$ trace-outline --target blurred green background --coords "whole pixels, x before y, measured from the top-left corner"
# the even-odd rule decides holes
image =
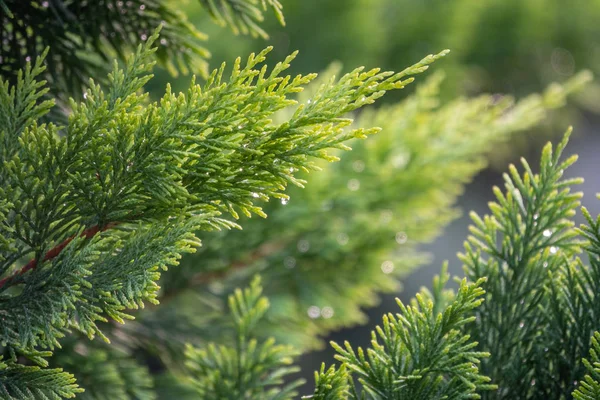
[[[361,66],[398,70],[417,61],[427,54],[450,48],[452,53],[432,68],[445,71],[446,77],[442,87],[441,98],[445,100],[484,93],[512,94],[518,97],[543,90],[549,83],[564,81],[582,69],[589,69],[598,77],[600,70],[600,0],[322,0],[318,1],[282,0],[287,26],[281,26],[270,12],[262,27],[270,35],[269,39],[233,35],[231,31],[215,26],[196,0],[178,0],[177,7],[184,10],[191,22],[211,38],[205,46],[211,51],[211,69],[270,45],[274,45],[274,59],[281,59],[296,49],[300,52],[289,73],[306,73],[324,70],[333,61],[340,61],[345,71]],[[600,149],[600,89],[595,81],[569,102],[569,106],[557,112],[541,127],[490,154],[492,167],[479,175],[467,188],[458,205],[464,211],[473,210],[485,214],[487,202],[492,199],[491,186],[503,184],[500,174],[509,162],[516,162],[523,155],[534,162],[541,142],[561,134],[571,124],[576,130],[568,152],[581,154],[581,161],[569,173],[587,178],[583,191],[589,195],[583,201],[593,214],[600,213],[600,208],[591,194],[600,192],[600,182],[596,177],[600,164],[597,160]],[[461,274],[460,265],[455,256],[467,235],[469,220],[464,217],[453,222],[436,242],[423,248],[433,254],[431,263],[404,279],[402,292],[395,295],[407,300],[438,271],[443,260],[450,260],[450,273]],[[368,311],[370,321],[368,326],[348,329],[332,334],[331,338],[337,341],[349,340],[357,345],[365,345],[370,339],[369,331],[380,319],[382,313],[396,310],[393,294],[383,297],[380,306]],[[162,94],[167,81],[177,90],[187,88],[190,78],[183,76],[174,79],[164,71],[158,71],[157,78],[151,82],[150,90],[156,99]],[[322,361],[331,362],[333,352],[329,349],[304,355],[301,362],[307,378],[311,382],[312,373]],[[392,102],[405,97],[416,86],[412,84],[410,89],[387,95],[383,101]]]

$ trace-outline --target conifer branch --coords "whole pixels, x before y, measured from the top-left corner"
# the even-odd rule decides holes
[[[12,281],[16,278],[35,268],[38,264],[38,259],[32,259],[26,264],[11,275],[0,280],[0,289],[2,289],[7,283]],[[49,261],[60,255],[61,251],[77,236],[71,236],[48,251],[41,260],[44,261]],[[94,237],[97,233],[105,231],[118,225],[118,222],[113,222],[105,225],[101,228],[97,225],[84,230],[79,236],[79,237],[87,239]]]

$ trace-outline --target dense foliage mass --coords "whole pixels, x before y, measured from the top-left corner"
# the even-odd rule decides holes
[[[69,396],[79,391],[71,375],[56,369],[46,369],[47,359],[71,330],[108,340],[107,333],[115,329],[109,321],[121,322],[131,318],[128,309],[143,307],[145,302],[157,303],[159,273],[201,244],[193,232],[238,227],[224,215],[238,218],[238,213],[265,215],[256,201],[288,197],[283,191],[289,182],[301,185],[303,181],[295,176],[296,171],[314,169],[313,157],[334,161],[327,148],[347,149],[343,142],[376,132],[376,128],[347,129],[352,121],[341,116],[378,99],[387,90],[402,88],[442,54],[429,57],[399,73],[356,70],[341,77],[336,83],[321,86],[304,105],[287,97],[299,91],[316,76],[282,76],[294,54],[268,72],[266,67],[257,68],[269,50],[250,56],[244,67],[238,59],[227,80],[223,67],[213,72],[204,85],[192,84],[187,93],[174,94],[168,89],[161,101],[148,104],[141,88],[150,79],[157,32],[128,61],[124,70],[116,64],[105,89],[91,81],[82,103],[71,102],[72,112],[65,127],[38,122],[53,104],[49,101],[38,102],[47,90],[37,78],[44,70],[40,57],[19,76],[15,87],[4,81],[0,87],[2,162],[0,201],[2,252],[0,258],[4,278],[0,281],[2,322],[0,337],[9,357],[5,362],[1,386],[6,396],[17,398],[24,392],[39,396]],[[272,114],[294,106],[284,123],[272,123]],[[25,367],[21,356],[39,366]],[[30,375],[15,372],[27,367]]]
[[[434,5],[454,18],[444,19],[459,54],[446,73],[433,74],[406,99],[377,108],[366,108],[390,90],[401,89],[447,52],[431,55],[398,73],[358,68],[347,73],[336,63],[320,75],[288,75],[296,51],[270,68],[266,64],[271,47],[208,73],[208,51],[200,44],[204,37],[166,0],[28,1],[0,0],[0,351],[0,398],[13,399],[287,399],[297,398],[302,381],[294,378],[294,356],[322,345],[322,334],[366,320],[361,308],[375,304],[379,293],[398,290],[399,279],[427,259],[417,246],[433,239],[457,215],[456,200],[496,147],[540,123],[590,80],[589,72],[578,74],[560,58],[552,67],[571,79],[521,99],[490,94],[447,101],[442,87],[460,85],[463,68],[481,43],[458,39],[482,37],[496,26],[475,21],[505,21],[508,7],[539,17],[539,6],[508,3],[473,8],[469,17],[455,11],[475,6],[469,0]],[[339,364],[318,370],[312,399],[600,399],[599,302],[594,299],[600,288],[600,222],[583,209],[588,225],[575,228],[572,219],[582,194],[570,191],[581,180],[561,178],[575,158],[561,159],[566,139],[555,148],[545,146],[537,173],[524,161],[522,174],[512,165],[488,217],[473,216],[474,225],[461,256],[466,276],[455,291],[448,289],[446,269],[408,305],[399,301],[400,313],[384,315],[367,349],[333,343]],[[261,24],[269,8],[283,26],[282,5],[276,0],[201,0],[197,3],[213,20],[237,33],[267,38]],[[173,72],[193,70],[205,80],[177,93],[170,88],[154,102],[146,91],[156,61]],[[388,29],[441,35],[443,25],[358,25],[354,32],[342,31],[359,48]],[[374,10],[422,15],[421,5],[384,1],[370,3]],[[357,8],[363,1],[349,1],[339,21],[368,20]],[[389,54],[406,56],[401,35],[389,35]],[[302,3],[291,4],[292,19],[302,15]],[[330,34],[308,51],[328,48]],[[332,16],[325,0],[319,17]],[[480,82],[477,89],[504,87]],[[577,14],[581,7],[575,3],[567,12]],[[115,58],[111,73],[105,61]]]
[[[600,273],[600,216],[595,219],[582,207],[588,224],[576,229],[571,219],[579,207],[582,194],[571,191],[582,179],[562,179],[563,173],[576,160],[576,156],[561,160],[569,134],[554,150],[550,144],[544,148],[537,174],[524,159],[522,175],[513,165],[505,176],[506,192],[494,188],[498,203],[490,203],[490,214],[482,218],[473,214],[472,235],[465,244],[465,252],[461,257],[467,277],[462,279],[456,291],[445,289],[448,277],[445,271],[433,281],[432,290],[423,289],[408,306],[399,301],[400,313],[384,315],[382,325],[375,328],[370,348],[355,350],[348,341],[342,346],[332,343],[337,353],[338,367],[322,368],[315,376],[315,393],[305,398],[320,399],[576,399],[597,399],[600,392],[598,350],[598,322]],[[215,388],[223,375],[192,368],[193,383],[211,381]],[[225,353],[241,357],[240,349],[256,347],[255,339],[248,339],[234,348],[220,347],[218,360],[226,360]],[[188,353],[193,365],[216,365],[204,349]],[[247,306],[247,319],[265,313]],[[278,374],[289,374],[294,370],[280,365]],[[230,297],[231,308],[237,316],[239,308]],[[247,293],[259,293],[255,281]],[[248,365],[248,370],[233,376],[246,376],[254,368]],[[292,399],[285,389],[281,398]],[[270,341],[262,345],[275,349]],[[253,304],[265,303],[256,297]]]

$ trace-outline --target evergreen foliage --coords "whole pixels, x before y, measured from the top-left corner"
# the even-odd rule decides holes
[[[502,399],[597,399],[599,394],[598,373],[598,301],[596,297],[599,278],[597,271],[600,237],[600,217],[594,219],[583,208],[588,224],[576,229],[571,219],[579,205],[581,194],[570,190],[572,186],[580,183],[581,179],[562,179],[564,170],[576,161],[576,155],[561,160],[569,135],[568,131],[564,140],[553,149],[550,144],[545,146],[537,174],[524,159],[522,175],[513,165],[505,176],[506,193],[494,188],[498,203],[489,203],[492,214],[482,218],[473,214],[474,225],[462,256],[467,277],[462,279],[456,294],[444,288],[448,278],[444,268],[441,277],[435,278],[431,293],[425,288],[408,306],[399,301],[400,313],[386,315],[381,326],[373,331],[371,348],[354,350],[350,343],[340,346],[333,343],[340,366],[321,369],[317,375],[313,399],[456,399],[479,398]],[[589,264],[578,257],[582,251],[588,257]],[[589,351],[590,360],[583,359]]]
[[[282,385],[285,376],[298,371],[297,367],[289,367],[297,353],[291,346],[275,345],[272,339],[260,343],[253,336],[253,331],[264,315],[269,306],[268,300],[261,296],[262,290],[259,279],[255,279],[245,291],[238,290],[229,297],[229,307],[234,324],[235,335],[232,339],[236,346],[232,348],[212,343],[204,349],[196,349],[190,346],[186,352],[188,369],[199,378],[192,380],[201,399],[214,400],[227,398],[276,400],[293,399],[297,394],[295,388],[303,382],[298,380]]]
[[[488,384],[489,378],[480,374],[478,366],[481,360],[490,354],[474,351],[477,344],[461,331],[462,326],[474,321],[471,311],[482,303],[481,295],[485,292],[480,287],[484,279],[472,284],[463,279],[455,297],[443,290],[449,277],[443,270],[442,277],[435,282],[432,295],[426,292],[419,294],[410,306],[398,301],[401,312],[395,316],[391,313],[383,317],[383,324],[372,332],[372,346],[365,351],[360,347],[356,352],[347,341],[343,347],[333,343],[338,359],[346,369],[357,375],[367,398],[406,399],[463,399],[476,398],[479,391],[494,389],[493,385]],[[351,398],[362,398],[352,384]]]
[[[201,244],[193,232],[239,227],[226,216],[238,218],[238,213],[265,215],[255,201],[288,197],[283,192],[288,183],[302,185],[304,181],[294,175],[299,170],[309,171],[318,167],[311,159],[337,160],[327,149],[348,149],[344,142],[376,132],[376,128],[347,129],[352,121],[342,116],[380,98],[387,90],[402,88],[446,52],[427,58],[399,73],[356,70],[341,77],[335,84],[322,86],[305,105],[288,98],[316,76],[282,76],[294,54],[270,70],[260,66],[270,49],[249,57],[244,67],[239,59],[226,79],[223,66],[211,74],[203,86],[193,83],[187,93],[174,94],[168,89],[160,102],[148,103],[142,88],[150,78],[158,30],[128,60],[124,69],[115,64],[105,89],[91,80],[83,102],[71,101],[72,111],[66,126],[38,122],[51,108],[52,101],[39,101],[46,91],[37,79],[44,69],[40,57],[20,75],[15,87],[4,81],[0,86],[3,152],[0,197],[1,266],[4,277],[0,282],[0,339],[10,359],[3,363],[4,388],[15,399],[30,390],[47,390],[53,396],[70,396],[75,392],[72,376],[57,369],[28,368],[23,375],[24,359],[43,368],[49,364],[46,360],[71,331],[107,340],[114,323],[133,318],[128,310],[144,307],[144,303],[157,303],[159,273],[176,264],[181,254],[192,251]],[[119,374],[144,381],[147,373],[121,365]],[[272,123],[272,114],[294,106],[286,122]],[[53,386],[27,388],[27,381],[42,382],[45,375]],[[139,395],[123,385],[122,398]],[[108,372],[99,380],[118,378]]]
[[[476,0],[429,0],[425,1],[395,0],[320,0],[317,13],[312,2],[294,1],[284,2],[287,23],[285,30],[270,20],[263,26],[275,40],[280,34],[289,37],[290,45],[305,55],[295,66],[300,72],[309,68],[324,68],[333,58],[347,65],[367,62],[383,67],[402,65],[424,53],[440,48],[451,48],[453,56],[445,61],[444,70],[450,79],[444,82],[442,90],[443,98],[447,100],[463,94],[498,93],[514,93],[520,97],[539,90],[554,81],[562,81],[584,68],[600,73],[600,54],[596,51],[600,28],[597,23],[600,16],[600,5],[583,0],[532,1],[508,0],[490,0],[483,2]],[[590,100],[586,105],[598,112],[598,87],[594,82],[584,96]],[[223,46],[213,52],[216,58],[225,59],[235,56],[230,54],[231,46]],[[241,51],[240,46],[255,47],[257,43],[245,40],[234,49]],[[202,23],[202,14],[189,16],[193,23]]]
[[[573,398],[576,400],[591,400],[600,398],[600,360],[599,356],[600,352],[600,346],[599,342],[600,338],[600,333],[596,332],[592,338],[592,348],[590,351],[590,359],[584,359],[583,362],[588,373],[580,383],[580,385],[573,394]]]
[[[296,52],[269,69],[265,64],[270,48],[207,74],[203,36],[165,2],[144,0],[83,2],[1,0],[0,137],[0,397],[10,399],[157,399],[294,399],[299,392],[292,359],[303,351],[321,345],[320,334],[365,320],[360,308],[376,303],[378,292],[396,290],[398,278],[426,259],[416,246],[434,238],[458,213],[454,205],[465,184],[485,165],[485,157],[494,146],[537,124],[590,79],[587,73],[520,100],[487,96],[440,101],[441,74],[434,75],[404,102],[355,113],[393,89],[403,88],[447,52],[431,55],[398,73],[358,68],[344,75],[336,65],[322,75],[286,75]],[[313,399],[591,399],[599,396],[600,246],[600,220],[582,209],[588,224],[576,229],[572,220],[582,195],[570,189],[581,180],[561,178],[576,157],[560,161],[568,136],[555,148],[545,146],[537,175],[524,160],[522,175],[511,165],[504,193],[496,187],[490,217],[473,216],[474,226],[461,256],[466,274],[455,292],[445,288],[449,278],[444,268],[430,291],[423,289],[409,305],[398,302],[400,313],[385,315],[368,349],[333,344],[340,364],[316,372]],[[239,33],[265,38],[262,13],[271,8],[282,25],[284,21],[278,0],[199,0],[215,21]],[[175,95],[169,86],[160,101],[152,102],[144,89],[156,60],[174,71],[190,68],[204,74],[207,80]],[[68,119],[61,124],[47,117],[71,93]],[[124,62],[104,78],[104,61],[114,57]],[[322,170],[307,188],[307,172]],[[272,223],[267,229],[259,218],[268,214]],[[374,140],[358,141],[380,130]],[[179,263],[184,253],[197,253]]]
[[[147,40],[157,26],[162,25],[161,37],[156,47],[155,55],[160,64],[172,73],[192,71],[204,77],[208,75],[208,60],[210,53],[203,43],[208,37],[196,29],[183,13],[164,0],[109,0],[87,1],[57,0],[1,0],[0,5],[0,77],[14,85],[16,81],[16,73],[26,67],[27,63],[48,48],[48,53],[45,57],[46,69],[43,75],[56,100],[60,100],[63,107],[67,107],[69,96],[80,100],[87,87],[89,76],[104,83],[103,78],[110,71],[106,68],[116,56],[121,62],[141,43]],[[284,25],[282,5],[276,0],[242,0],[198,0],[217,24],[230,26],[233,32],[268,38],[267,33],[258,25],[264,20],[263,11],[270,7]]]
[[[356,117],[358,126],[381,126],[383,130],[368,140],[351,143],[353,151],[342,155],[339,163],[318,164],[322,169],[304,189],[292,187],[287,191],[291,199],[265,204],[265,212],[269,215],[268,226],[260,219],[248,219],[243,222],[244,231],[226,231],[201,235],[203,246],[197,253],[183,259],[180,267],[162,275],[161,308],[136,314],[136,324],[129,325],[128,334],[148,341],[143,347],[162,347],[163,337],[170,337],[170,347],[181,348],[185,343],[217,337],[222,324],[218,318],[233,287],[247,285],[254,273],[262,274],[266,294],[272,302],[268,320],[262,324],[263,337],[271,336],[304,349],[322,346],[319,335],[333,329],[366,321],[361,307],[376,304],[378,292],[391,292],[398,289],[397,278],[406,275],[427,258],[417,248],[420,244],[434,239],[445,225],[460,213],[454,205],[465,184],[485,166],[484,156],[498,143],[502,143],[543,120],[550,110],[562,105],[568,95],[590,79],[584,73],[563,86],[553,85],[542,95],[534,95],[518,101],[507,96],[499,101],[490,95],[444,103],[439,100],[437,92],[443,76],[435,74],[404,101],[374,110],[366,110]],[[301,94],[301,101],[306,102],[311,88]],[[177,325],[159,322],[171,318],[178,321]],[[157,356],[163,358],[169,352],[164,349]],[[198,310],[202,310],[203,318],[198,317]]]
[[[203,6],[210,14],[216,22],[223,26],[227,25],[232,29],[234,33],[250,34],[254,37],[260,37],[267,40],[268,34],[257,24],[264,20],[263,11],[270,7],[275,14],[279,23],[285,26],[285,22],[282,10],[282,4],[277,0],[260,0],[262,7],[262,11],[258,6],[259,0],[199,0]]]

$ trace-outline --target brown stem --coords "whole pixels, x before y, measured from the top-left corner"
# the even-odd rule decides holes
[[[28,271],[36,268],[38,263],[38,259],[32,259],[27,264],[16,271],[11,275],[0,280],[0,289],[4,287],[6,283],[17,277],[22,275]],[[58,256],[62,251],[76,236],[71,236],[48,251],[43,258],[42,261],[48,261]],[[83,231],[79,236],[89,239],[96,235],[97,233],[105,231],[119,224],[119,222],[112,222],[105,225],[101,228],[97,225],[89,228]]]

